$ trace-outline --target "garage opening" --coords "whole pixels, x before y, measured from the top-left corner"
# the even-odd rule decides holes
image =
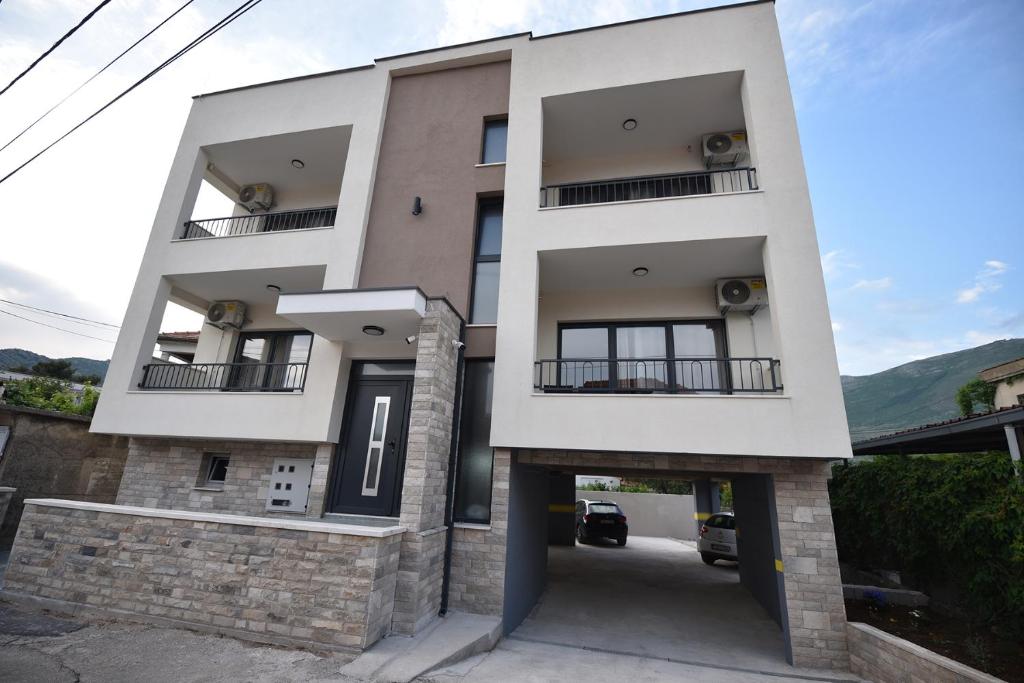
[[[506,581],[505,628],[507,637],[570,647],[671,660],[737,670],[790,672],[781,574],[776,569],[778,538],[770,475],[717,475],[713,473],[659,473],[656,480],[668,485],[652,487],[651,473],[594,471],[513,465],[509,510],[509,551]]]

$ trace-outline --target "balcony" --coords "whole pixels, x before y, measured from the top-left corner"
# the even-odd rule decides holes
[[[782,391],[778,360],[767,358],[656,358],[617,360],[590,358],[564,358],[535,361],[534,390],[545,393],[666,394],[707,394],[776,393]]]
[[[540,189],[540,208],[546,208],[639,200],[754,191],[758,189],[756,168],[737,168],[733,169],[629,177],[595,181],[555,184]]]
[[[212,363],[190,364],[150,364],[144,366],[139,388],[146,390],[181,391],[289,392],[303,392],[308,363]]]
[[[318,228],[333,227],[337,213],[337,206],[324,207],[209,219],[186,221],[178,239],[187,240],[221,237]]]

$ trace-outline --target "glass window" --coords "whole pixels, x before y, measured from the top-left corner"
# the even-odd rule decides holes
[[[464,388],[459,443],[459,456],[455,495],[454,518],[457,522],[489,523],[492,481],[493,451],[489,445],[492,405],[494,361],[467,361],[465,365]]]
[[[621,510],[616,504],[606,503],[590,504],[590,513],[607,514],[621,514]]]
[[[714,359],[720,356],[719,350],[722,346],[721,331],[721,324],[716,322],[673,324],[672,329],[675,357],[682,360],[675,361],[676,386],[685,391],[718,390],[722,388],[722,378],[728,370],[723,362],[702,359]]]
[[[489,201],[480,203],[478,215],[477,238],[470,322],[477,324],[496,324],[497,317],[502,229],[502,214],[503,206],[500,201]]]
[[[608,328],[603,327],[566,328],[561,331],[561,358],[569,360],[559,363],[559,383],[561,387],[583,388],[595,390],[609,388],[609,363],[606,359],[610,358]]]
[[[226,475],[229,463],[229,455],[224,453],[204,453],[201,460],[199,475],[197,479],[197,486],[222,489],[226,480]]]
[[[625,326],[616,328],[616,357],[621,360],[617,363],[617,384],[618,388],[643,389],[664,388],[668,383],[668,371],[666,334],[664,325],[650,327],[632,326]],[[626,361],[620,359],[634,359]]]
[[[301,389],[304,383],[306,369],[304,364],[308,362],[312,341],[312,334],[307,332],[258,332],[241,334],[238,342],[235,361],[237,365],[230,374],[227,389]]]
[[[508,122],[506,118],[484,121],[484,130],[481,163],[497,163],[506,161],[507,134]]]

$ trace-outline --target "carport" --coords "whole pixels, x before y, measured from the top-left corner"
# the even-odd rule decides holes
[[[631,535],[624,548],[611,541],[571,545],[576,474],[651,478],[652,473],[514,464],[510,484],[509,527],[509,561],[506,571],[506,635],[510,638],[616,654],[659,658],[732,670],[791,673],[782,575],[778,570],[779,544],[771,475],[703,472],[662,472],[666,477],[693,480],[698,521],[717,511],[711,500],[717,501],[714,478],[732,481],[741,565],[720,561],[711,567],[702,562],[693,541]],[[615,496],[594,490],[592,498],[604,500]]]

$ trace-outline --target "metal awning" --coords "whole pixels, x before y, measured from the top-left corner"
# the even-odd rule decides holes
[[[333,341],[399,341],[417,333],[421,320],[425,317],[427,297],[418,287],[369,289],[331,290],[281,293],[278,299],[277,314],[318,335]]]
[[[1016,460],[1020,457],[1019,452],[1024,426],[1024,406],[1013,406],[988,413],[961,418],[857,442],[852,445],[853,455],[958,453],[994,450],[1009,450]]]

